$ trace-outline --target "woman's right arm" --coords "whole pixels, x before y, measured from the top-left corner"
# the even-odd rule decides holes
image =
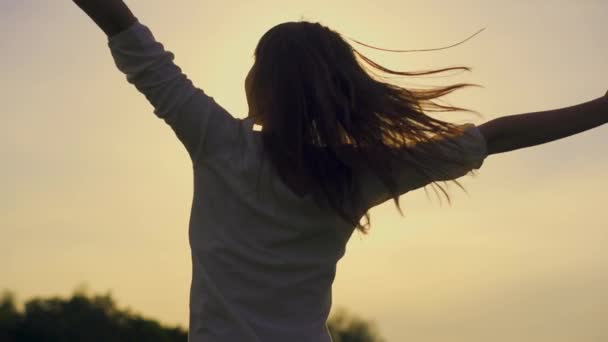
[[[576,134],[599,126],[608,123],[608,92],[604,96],[587,102],[572,106],[558,109],[521,114],[505,116],[494,119],[478,126],[487,143],[488,155],[501,153],[542,144]]]

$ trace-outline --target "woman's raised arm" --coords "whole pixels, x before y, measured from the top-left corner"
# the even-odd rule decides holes
[[[608,122],[608,93],[602,97],[579,104],[563,108],[529,113],[505,116],[497,118],[480,125],[479,128],[487,143],[488,155],[505,152],[542,144],[580,133],[604,124]]]
[[[135,86],[153,106],[155,115],[163,119],[174,131],[187,150],[194,163],[205,160],[228,147],[238,133],[239,122],[212,98],[194,84],[174,61],[174,54],[155,38],[150,29],[136,18],[122,0],[72,0],[87,13],[108,36],[107,43],[117,68],[126,76],[127,81]]]
[[[121,0],[73,0],[73,2],[83,10],[105,33],[109,37],[121,32],[137,21],[137,19],[133,14],[125,3]]]

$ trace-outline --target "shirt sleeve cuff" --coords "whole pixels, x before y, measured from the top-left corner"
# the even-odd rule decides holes
[[[108,38],[108,44],[110,48],[117,45],[138,43],[137,42],[153,40],[154,38],[152,33],[148,27],[137,20],[127,28],[120,32]]]
[[[488,151],[487,146],[487,142],[485,138],[479,129],[477,125],[471,123],[463,124],[466,135],[467,133],[471,138],[464,143],[468,145],[469,152],[472,160],[472,166],[474,169],[478,169],[482,166],[484,161],[487,156]]]

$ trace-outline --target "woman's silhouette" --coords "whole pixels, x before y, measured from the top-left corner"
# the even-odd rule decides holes
[[[373,77],[365,69],[406,76],[426,75],[465,67],[411,73],[397,72],[383,68],[354,49],[336,32],[320,24],[303,21],[279,24],[264,34],[255,50],[255,62],[245,82],[249,113],[246,119],[235,118],[188,79],[173,62],[174,55],[157,42],[148,27],[141,23],[121,0],[74,0],[106,33],[110,50],[117,67],[154,107],[154,113],[169,125],[188,151],[193,166],[194,190],[189,229],[193,268],[190,297],[189,341],[291,341],[322,342],[331,341],[326,324],[332,301],[331,289],[338,260],[344,255],[346,243],[356,228],[366,233],[370,225],[368,209],[390,199],[399,207],[399,196],[415,189],[455,179],[480,168],[487,156],[545,143],[585,131],[608,122],[608,94],[588,102],[565,108],[500,117],[480,125],[468,124],[457,125],[430,117],[425,112],[454,111],[463,109],[439,104],[433,100],[471,84],[459,84],[431,89],[405,89]],[[264,128],[260,131],[253,130],[255,122]]]

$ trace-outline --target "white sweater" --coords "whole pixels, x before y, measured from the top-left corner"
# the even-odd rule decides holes
[[[185,147],[192,161],[194,186],[189,228],[189,238],[193,268],[190,293],[189,342],[331,342],[326,323],[332,303],[332,286],[338,261],[344,254],[346,245],[354,229],[331,210],[317,207],[310,196],[300,197],[282,183],[268,162],[261,157],[261,133],[253,129],[253,120],[235,118],[189,80],[173,62],[174,55],[155,39],[149,28],[138,21],[126,30],[108,39],[108,45],[117,67],[154,107],[154,113],[168,124]],[[456,141],[462,144],[467,167],[452,169],[452,178],[457,178],[481,166],[487,154],[486,142],[475,125],[465,123],[466,133]],[[367,203],[369,208],[392,198],[377,179],[361,172]],[[400,194],[425,186],[427,182],[405,167],[399,175]]]

